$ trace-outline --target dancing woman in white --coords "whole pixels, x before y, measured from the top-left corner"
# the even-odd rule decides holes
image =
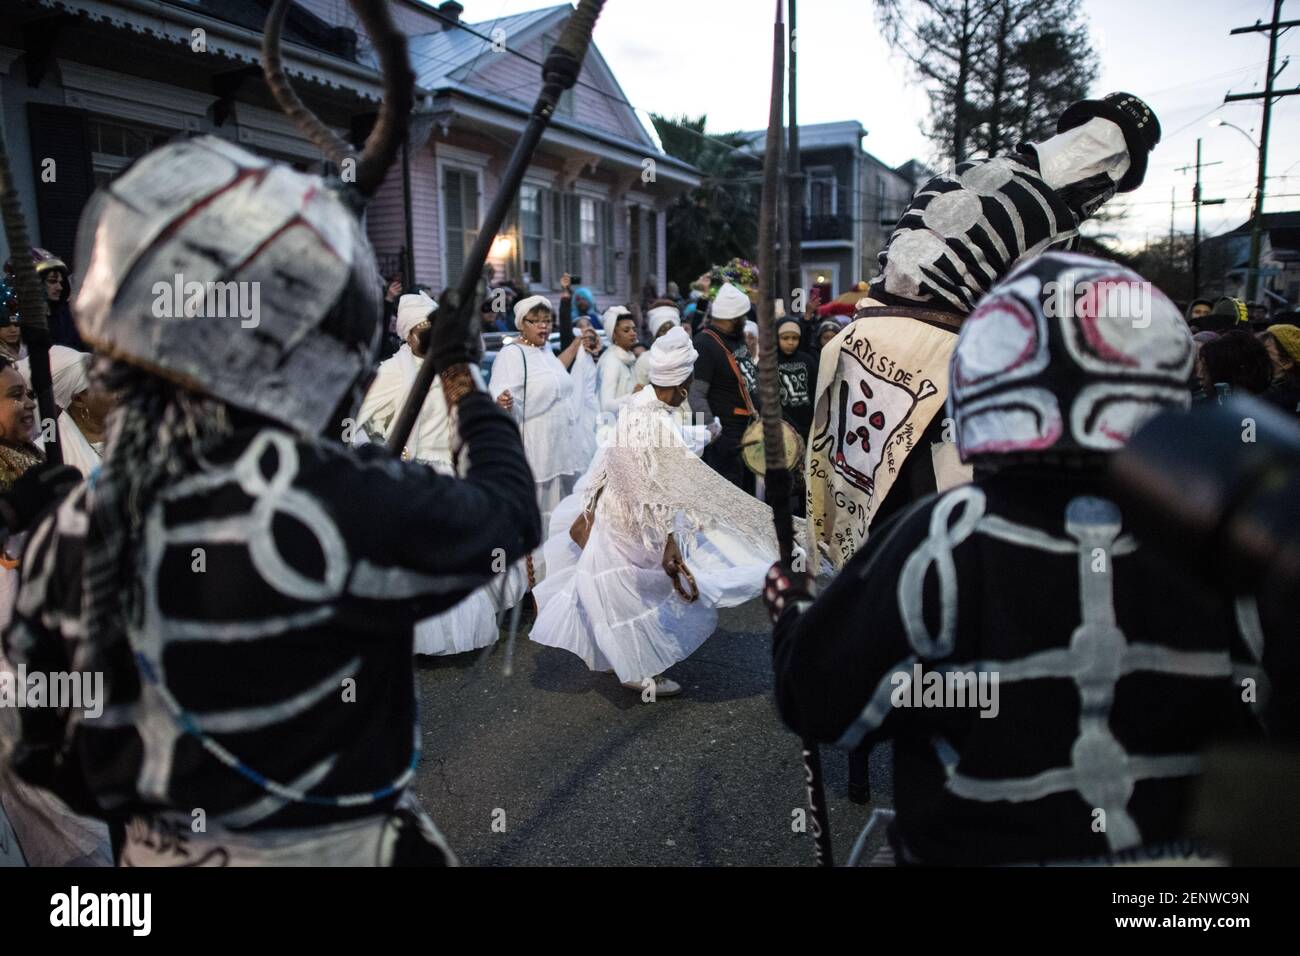
[[[610,444],[601,448],[576,493],[555,510],[544,547],[548,571],[535,593],[541,611],[530,635],[537,642],[571,651],[595,671],[613,671],[625,686],[663,697],[681,692],[678,684],[662,677],[662,671],[691,654],[715,630],[718,608],[738,605],[760,594],[767,565],[778,553],[769,507],[741,491],[697,457],[721,425],[680,427],[673,413],[686,399],[697,353],[683,329],[675,328],[656,340],[650,352],[650,385],[624,402]]]
[[[489,391],[501,407],[511,412],[521,429],[526,458],[533,473],[544,526],[554,508],[571,492],[577,479],[588,465],[592,444],[583,433],[582,405],[591,393],[590,383],[594,375],[594,363],[586,337],[576,337],[557,357],[547,343],[554,315],[546,297],[536,295],[525,298],[514,305],[515,323],[521,336],[501,349],[492,366]]]
[[[431,319],[437,305],[426,293],[401,295],[397,308],[396,329],[404,343],[395,354],[381,364],[357,414],[353,442],[385,441],[415,380],[427,352],[432,328]],[[465,599],[442,613],[418,622],[414,629],[414,653],[421,655],[445,655],[465,652],[493,644],[499,636],[497,612],[514,604],[523,594],[523,574],[508,575],[469,594]],[[455,474],[446,401],[435,377],[401,456],[404,461],[414,459],[443,474]]]

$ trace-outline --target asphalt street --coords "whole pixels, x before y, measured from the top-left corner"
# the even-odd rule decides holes
[[[515,642],[512,676],[503,675],[504,641],[484,660],[479,652],[443,658],[416,658],[423,736],[423,758],[415,785],[421,799],[465,865],[813,865],[811,836],[796,829],[805,801],[799,741],[782,726],[773,703],[769,627],[760,601],[721,612],[718,631],[690,658],[666,672],[684,688],[680,696],[647,704],[608,674],[592,674],[575,655],[522,640]],[[848,801],[845,755],[824,748],[823,756],[837,863],[845,860],[871,809]],[[877,748],[872,758],[873,805],[892,806],[892,786],[887,748]]]

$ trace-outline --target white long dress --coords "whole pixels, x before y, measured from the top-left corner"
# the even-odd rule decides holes
[[[526,457],[535,478],[538,504],[546,528],[552,510],[572,491],[577,479],[589,464],[592,445],[585,434],[584,405],[589,398],[595,369],[590,354],[580,348],[570,373],[550,349],[513,343],[502,348],[492,366],[489,390],[494,399],[509,389],[513,398],[512,414],[520,426]]]
[[[526,576],[519,572],[503,572],[502,578],[473,592],[448,610],[417,623],[414,630],[414,652],[419,655],[445,655],[461,653],[488,646],[498,639],[497,612],[517,602],[526,588]],[[394,355],[382,363],[357,415],[353,442],[362,443],[369,439],[386,440],[423,362],[404,344]],[[402,455],[405,460],[416,460],[443,474],[454,474],[449,417],[441,386],[435,377]]]
[[[679,427],[672,410],[648,387],[624,401],[612,444],[602,447],[576,491],[555,510],[544,549],[548,576],[535,590],[540,613],[531,633],[533,641],[573,652],[593,671],[612,671],[625,683],[655,677],[696,650],[715,630],[718,608],[738,605],[759,595],[767,569],[779,556],[769,507],[738,489],[698,459],[708,434],[704,426]],[[676,593],[661,564],[666,535],[675,532],[684,559],[695,578],[701,597],[690,604]],[[599,494],[587,546],[581,549],[568,536],[572,523]]]
[[[16,776],[9,767],[9,759],[19,734],[19,715],[15,707],[0,707],[0,866],[114,866],[108,829],[104,822],[74,813],[63,801],[48,791],[28,784]],[[17,679],[9,660],[0,655],[0,679],[10,682]]]

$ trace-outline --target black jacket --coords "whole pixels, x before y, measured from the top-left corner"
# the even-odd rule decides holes
[[[1097,478],[1060,471],[1002,473],[918,502],[879,528],[805,613],[787,608],[773,634],[777,705],[788,726],[805,737],[847,747],[893,740],[897,843],[917,862],[973,864],[1079,859],[1182,839],[1200,752],[1214,739],[1259,735],[1269,677],[1276,692],[1270,713],[1295,708],[1295,675],[1279,673],[1281,628],[1260,621],[1250,602],[1198,585],[1151,554],[1123,530],[1123,518]],[[1243,702],[1247,679],[1259,689],[1257,705]],[[957,674],[976,676],[961,699]],[[970,701],[981,677],[988,696]]]
[[[107,703],[103,717],[76,723],[75,750],[89,811],[113,815],[151,809],[204,809],[210,821],[250,829],[326,823],[391,808],[402,791],[384,791],[411,766],[418,734],[412,661],[413,623],[447,609],[479,587],[500,580],[499,569],[539,545],[541,528],[534,487],[517,428],[482,392],[461,399],[458,423],[469,464],[464,480],[438,474],[422,464],[398,462],[373,445],[355,452],[332,442],[302,439],[274,426],[239,430],[201,471],[165,487],[146,512],[137,583],[145,613],[131,640],[195,727],[262,777],[324,797],[380,792],[379,802],[355,807],[271,802],[260,786],[218,760],[159,703],[136,656],[122,655],[105,676]],[[80,621],[86,524],[84,485],[32,531],[23,560],[25,578],[13,622],[3,637],[12,664],[47,673],[72,671],[86,641]],[[78,794],[38,775],[63,744],[67,714],[31,707],[22,711],[22,737],[14,765],[33,782],[57,790],[77,806]]]

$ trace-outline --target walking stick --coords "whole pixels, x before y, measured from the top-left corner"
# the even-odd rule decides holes
[[[47,299],[32,261],[29,240],[19,199],[14,185],[3,138],[0,134],[0,211],[3,215],[5,233],[13,264],[14,278],[19,305],[22,342],[27,346],[32,389],[36,392],[42,433],[49,432],[44,442],[45,460],[59,464],[63,462],[58,435],[57,419],[59,412],[53,398],[49,352],[50,340],[47,319]]]
[[[542,68],[543,86],[533,108],[531,116],[512,153],[495,196],[472,248],[465,258],[464,270],[457,289],[448,294],[449,316],[438,320],[457,322],[463,330],[470,355],[479,355],[479,332],[475,326],[474,293],[493,241],[513,202],[529,163],[552,116],[562,93],[575,85],[591,39],[592,31],[605,0],[582,0],[567,21],[563,33],[549,53]],[[425,361],[422,365],[387,440],[388,449],[398,454],[405,445],[436,374],[432,361]]]
[[[771,96],[765,149],[758,238],[758,268],[762,291],[758,304],[759,350],[759,389],[765,450],[766,484],[782,564],[789,567],[793,564],[794,533],[790,505],[791,477],[785,463],[775,331],[773,286],[775,258],[773,248],[777,230],[776,213],[780,174],[780,148],[783,134],[782,115],[784,56],[785,43],[782,0],[777,0],[774,33]],[[821,866],[833,866],[833,852],[818,743],[806,738],[801,743],[817,863]]]

